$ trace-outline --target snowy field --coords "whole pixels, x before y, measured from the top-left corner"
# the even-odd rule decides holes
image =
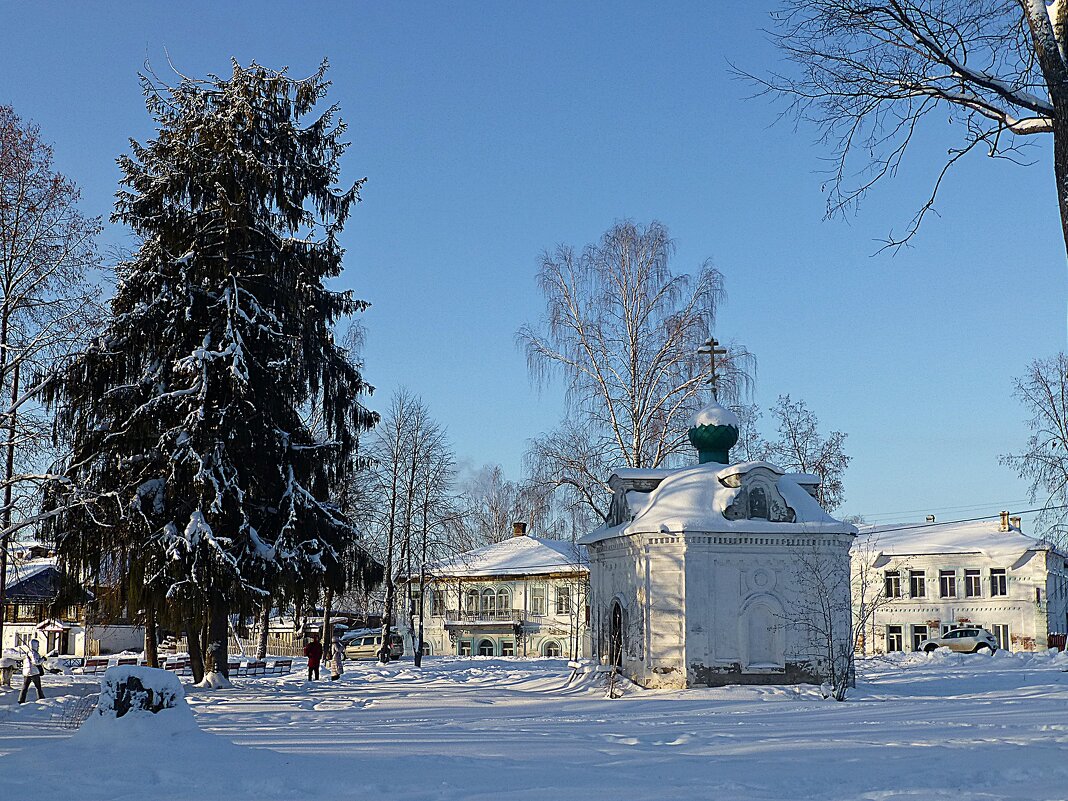
[[[186,690],[200,730],[177,719],[120,727],[121,721],[73,735],[59,725],[55,711],[92,688],[89,677],[46,677],[47,701],[15,707],[8,692],[0,708],[0,799],[185,799],[235,801],[242,799],[599,799],[923,799],[1043,801],[1068,797],[1068,655],[938,655],[867,661],[859,687],[846,704],[823,700],[814,687],[725,688],[682,691],[646,691],[627,686],[624,698],[608,701],[594,673],[569,684],[565,661],[432,658],[418,671],[407,661],[387,666],[350,663],[342,680],[309,685],[298,671],[286,677],[244,679],[231,691]]]

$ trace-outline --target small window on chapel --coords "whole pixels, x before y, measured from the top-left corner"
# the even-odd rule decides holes
[[[764,488],[760,486],[754,486],[749,489],[748,496],[748,515],[750,519],[769,519],[769,512],[767,496]]]

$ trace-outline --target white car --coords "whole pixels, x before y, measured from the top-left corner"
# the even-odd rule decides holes
[[[973,653],[986,650],[992,653],[998,650],[998,643],[995,637],[989,632],[982,628],[973,626],[963,626],[949,630],[939,637],[927,639],[921,642],[919,649],[926,653],[930,653],[940,647],[947,647],[956,652]]]

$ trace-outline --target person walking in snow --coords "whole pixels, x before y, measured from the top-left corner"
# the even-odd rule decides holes
[[[323,648],[320,642],[318,634],[313,634],[311,642],[306,644],[303,651],[304,655],[308,660],[308,681],[319,680],[320,676],[320,665],[323,655]]]
[[[335,635],[330,647],[331,671],[331,680],[336,681],[343,673],[344,647],[341,642],[339,636]]]
[[[43,660],[39,652],[39,642],[35,639],[30,641],[29,647],[23,646],[22,649],[25,654],[23,661],[23,684],[18,703],[21,704],[25,702],[31,682],[37,691],[37,699],[40,700],[44,698],[41,681],[41,677],[44,671],[43,666]]]

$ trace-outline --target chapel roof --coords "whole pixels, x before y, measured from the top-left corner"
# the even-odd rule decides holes
[[[731,533],[784,533],[788,526],[814,533],[835,533],[856,534],[856,528],[833,518],[820,505],[808,490],[819,480],[808,474],[787,473],[768,462],[743,462],[726,465],[714,462],[707,462],[699,465],[669,470],[651,491],[624,490],[629,518],[613,526],[601,526],[583,537],[580,542],[588,544],[630,534],[700,532]],[[724,514],[746,488],[747,476],[763,475],[773,485],[793,514],[792,522],[773,522],[769,519],[734,519]]]

